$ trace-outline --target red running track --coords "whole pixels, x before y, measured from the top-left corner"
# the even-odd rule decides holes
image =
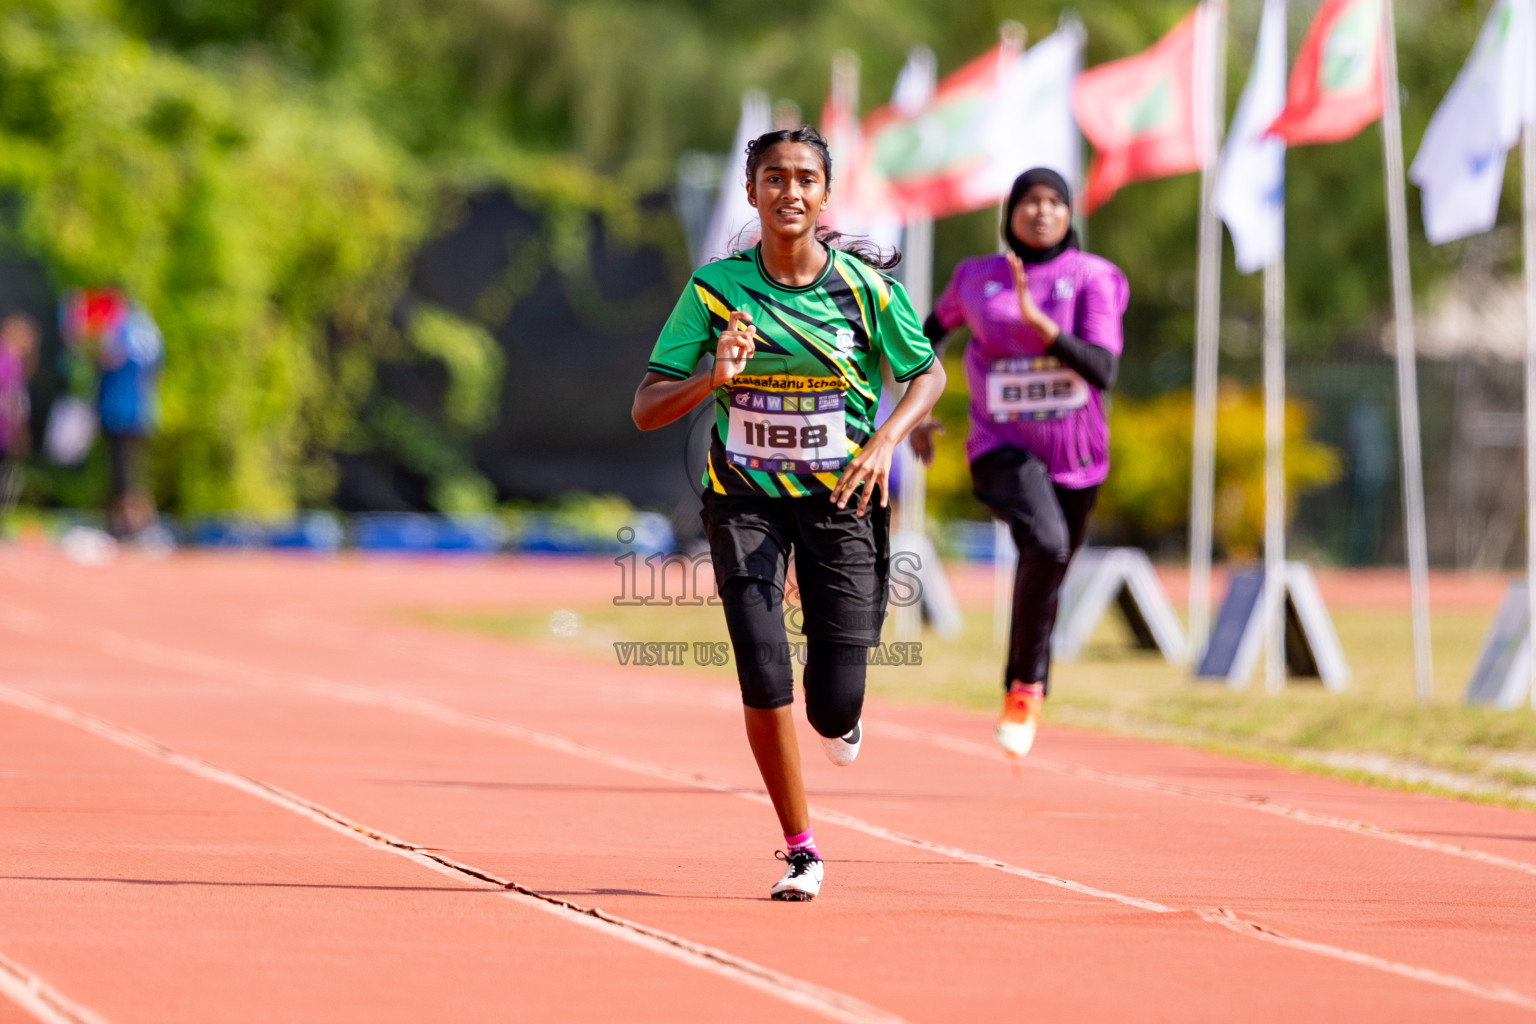
[[[744,742],[733,688],[676,671],[562,658],[490,640],[402,625],[393,608],[600,602],[616,584],[612,565],[545,561],[391,561],[186,557],[93,569],[15,550],[0,556],[0,1021],[175,1022],[244,1021],[784,1021],[785,1015],[856,1022],[1021,1019],[1072,1021],[1515,1020],[1536,1017],[1536,818],[1532,814],[1374,789],[1153,743],[1048,725],[1017,781],[988,744],[986,719],[952,710],[872,703],[864,752],[849,770],[826,765],[808,731],[802,739],[818,839],[828,860],[824,895],[811,905],[768,902],[777,834]]]

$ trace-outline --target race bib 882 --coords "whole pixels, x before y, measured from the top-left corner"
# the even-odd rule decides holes
[[[1089,399],[1088,383],[1073,370],[1063,366],[1052,356],[1038,357],[995,360],[989,366],[986,381],[987,412],[994,422],[1007,422],[1025,419],[1040,420],[1061,418],[1086,405]]]

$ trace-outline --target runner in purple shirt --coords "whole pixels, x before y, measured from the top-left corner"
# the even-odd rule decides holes
[[[1015,757],[1028,753],[1049,681],[1050,639],[1055,624],[1059,588],[1070,560],[1083,541],[1088,516],[1108,469],[1108,435],[1104,393],[1113,385],[1122,344],[1121,319],[1129,297],[1126,278],[1111,262],[1079,250],[1071,221],[1071,189],[1058,173],[1041,167],[1021,174],[1012,187],[1003,224],[1006,253],[962,260],[924,327],[930,338],[940,338],[964,322],[972,334],[963,361],[969,395],[970,429],[966,444],[975,493],[1009,527],[1019,551],[1003,711],[997,727],[997,741]],[[921,455],[927,438],[913,441]]]

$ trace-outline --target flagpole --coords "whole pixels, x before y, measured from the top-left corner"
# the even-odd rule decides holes
[[[1285,381],[1284,322],[1285,281],[1283,239],[1280,250],[1273,262],[1264,271],[1264,309],[1265,321],[1263,367],[1264,380],[1265,462],[1264,618],[1266,639],[1265,684],[1268,693],[1279,693],[1285,683],[1285,520],[1284,427]]]
[[[1528,681],[1530,706],[1536,710],[1536,110],[1528,81],[1523,92],[1522,169],[1525,309],[1526,317],[1525,397],[1527,518],[1527,545]],[[1536,5],[1528,5],[1527,17],[1521,21],[1525,32],[1522,40],[1528,76],[1536,74],[1536,42],[1532,38],[1531,14],[1536,14]]]
[[[1217,369],[1220,298],[1220,228],[1213,202],[1225,102],[1226,0],[1206,0],[1205,30],[1210,33],[1204,132],[1208,148],[1203,161],[1200,186],[1200,210],[1192,468],[1190,507],[1189,660],[1196,665],[1204,650],[1209,630],[1214,487]]]
[[[1012,618],[1012,596],[1017,568],[1017,553],[1011,535],[1005,525],[995,519],[993,539],[993,635],[996,646],[1006,643],[1011,632]],[[1028,42],[1027,31],[1021,23],[1009,19],[1000,25],[999,34],[1002,47],[1000,58],[1006,58],[1009,53],[1022,55]],[[999,251],[1003,251],[1001,227],[1003,220],[1008,216],[1007,201],[1005,197],[998,205]],[[1086,248],[1086,228],[1081,228],[1080,241]]]
[[[933,267],[933,218],[926,216],[915,216],[907,220],[904,226],[902,281],[915,313],[921,322],[931,310]],[[911,447],[910,440],[903,440],[897,451],[901,473],[898,498],[900,531],[916,538],[924,534],[926,527],[926,469]],[[920,600],[896,608],[893,619],[895,635],[899,640],[916,640],[921,634],[922,604]],[[925,95],[931,96],[936,80],[936,63],[932,59],[921,65],[926,71]]]
[[[1382,135],[1384,154],[1396,346],[1400,446],[1403,466],[1403,493],[1413,641],[1416,694],[1421,703],[1433,697],[1433,675],[1429,620],[1427,551],[1412,303],[1394,18],[1391,0],[1384,0],[1383,8],[1384,44],[1382,48],[1383,100]]]

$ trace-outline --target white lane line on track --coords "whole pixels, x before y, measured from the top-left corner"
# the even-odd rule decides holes
[[[1524,1009],[1536,1011],[1536,1001],[1506,987],[1481,985],[1456,976],[1394,961],[1327,944],[1294,938],[1240,918],[1225,908],[1214,908],[1196,912],[1203,921],[1221,926],[1241,935],[1282,946],[1368,967]]]
[[[474,677],[496,676],[520,685],[556,689],[561,685],[535,673],[518,669],[515,659],[468,653],[453,649],[423,657],[413,639],[391,632],[332,621],[321,622],[285,612],[272,612],[254,622],[235,624],[241,628],[290,643],[305,643],[337,651],[355,652],[360,646],[437,671],[447,669]],[[642,699],[648,702],[682,704],[692,707],[709,706],[735,712],[741,705],[736,691],[702,686],[692,680],[682,685],[649,679],[638,682],[604,683],[591,692],[606,699]],[[571,654],[529,647],[525,649],[543,661],[557,662],[570,658]],[[411,627],[440,640],[448,627]]]
[[[0,954],[0,994],[44,1024],[110,1024],[107,1020],[98,1014],[75,1003],[33,973]]]
[[[1123,788],[1169,795],[1242,808],[1306,824],[1379,839],[1430,852],[1443,854],[1536,876],[1536,864],[1397,832],[1363,821],[1339,817],[1271,801],[1254,799],[1143,777],[1116,773],[1036,756],[1018,762],[1022,767]],[[416,656],[413,644],[393,637],[381,637],[363,627],[328,622],[318,625],[293,614],[278,612],[267,617],[259,631],[290,641],[311,642],[336,650],[354,648],[359,643],[371,645],[387,644],[392,653],[422,664],[436,664]],[[1009,762],[996,746],[937,732],[877,721],[870,726],[874,734],[924,744],[1000,763]],[[679,688],[651,683],[643,694],[632,688],[622,691],[624,698],[684,700],[695,706],[702,703],[734,709],[740,702],[734,695],[709,692],[690,694],[677,692]],[[527,683],[527,679],[509,672],[505,663],[461,654],[440,664],[459,672],[498,675]]]
[[[0,685],[0,699],[14,706],[78,728],[144,756],[281,807],[373,849],[386,851],[460,881],[489,883],[523,906],[531,907],[727,979],[832,1020],[854,1024],[909,1024],[905,1019],[844,994],[813,984],[729,953],[606,912],[542,894],[495,875],[415,845],[355,821],[282,788],[175,749],[141,733],[47,699]],[[74,1011],[76,1016],[39,1017],[49,1024],[107,1024],[89,1011]],[[5,980],[11,965],[0,957],[0,991],[6,991]],[[31,982],[32,976],[16,969],[19,977]]]
[[[1256,800],[1140,776],[1131,776],[1035,756],[1018,761],[1019,766],[1062,776],[1079,778],[1121,788],[1180,796],[1200,801],[1242,808],[1306,824],[1372,837],[1405,846],[1535,875],[1536,865],[1513,859],[1393,831],[1366,822],[1324,814],[1266,800]],[[1000,763],[1007,763],[1006,755],[994,746],[948,735],[896,724],[875,722],[869,730],[874,735],[923,744]]]
[[[156,643],[111,634],[117,654],[146,662],[149,658],[166,659],[152,664],[188,671],[240,676],[253,685],[292,691],[298,689],[370,706],[386,708],[524,740],[531,744],[622,769],[768,804],[766,794],[695,773],[685,772],[592,747],[563,736],[452,708],[429,700],[373,690],[367,687],[299,673],[277,672]],[[1159,913],[1178,913],[1179,909],[1024,869],[981,855],[912,837],[826,808],[812,808],[815,815],[872,836],[955,858],[970,863]],[[1477,996],[1509,1002],[1505,995],[1527,998],[1504,988],[1487,986],[1459,977],[1329,945],[1286,937],[1281,945]],[[1228,921],[1205,918],[1206,913],[1228,913],[1195,909],[1194,913],[1237,934],[1273,943],[1279,934],[1245,922],[1235,928]],[[4,607],[0,605],[0,625],[5,623]],[[288,677],[298,684],[285,683],[278,677]],[[9,692],[8,688],[0,687],[0,698]]]
[[[420,716],[448,724],[516,739],[540,747],[642,775],[688,785],[769,805],[770,801],[763,791],[592,747],[562,735],[458,709],[438,702],[302,673],[272,671],[221,658],[109,633],[105,650],[162,668],[221,676],[261,687],[304,691],[334,699]],[[1158,913],[1173,913],[1174,909],[1148,899],[1118,893],[1014,865],[989,856],[908,835],[838,811],[815,806],[814,813],[822,819],[880,839],[1086,895]]]
[[[952,846],[923,839],[877,825],[860,818],[824,807],[812,806],[812,813],[815,818],[897,844],[942,855],[952,859],[1061,888],[1084,895],[1112,901],[1156,913],[1178,913],[1176,909],[1151,900],[1118,893],[1010,864],[1001,860]],[[738,793],[765,803],[769,802],[765,796],[754,791]]]
[[[1305,824],[1351,833],[1536,876],[1536,864],[1401,833],[1360,820],[1342,818],[1276,802],[1260,801],[1139,776],[1130,776],[1036,756],[1018,762],[1023,767],[1144,792],[1152,792],[1238,807]],[[428,662],[415,655],[413,645],[390,635],[380,636],[365,627],[328,621],[318,624],[291,613],[277,612],[267,615],[258,631],[293,642],[297,639],[342,651],[363,644],[377,650],[382,644],[394,654],[422,664],[430,664],[466,673],[492,674],[527,684],[526,676],[508,672],[505,663],[453,652],[444,660]],[[945,734],[889,723],[873,723],[874,734],[928,745],[997,762],[1008,761],[995,746]],[[648,682],[644,689],[611,687],[605,691],[609,696],[667,702],[684,700],[695,707],[702,703],[735,709],[740,702],[732,695],[683,692],[680,687]],[[43,618],[17,608],[0,606],[0,622],[10,615],[17,629],[24,620],[27,632],[41,631]]]

